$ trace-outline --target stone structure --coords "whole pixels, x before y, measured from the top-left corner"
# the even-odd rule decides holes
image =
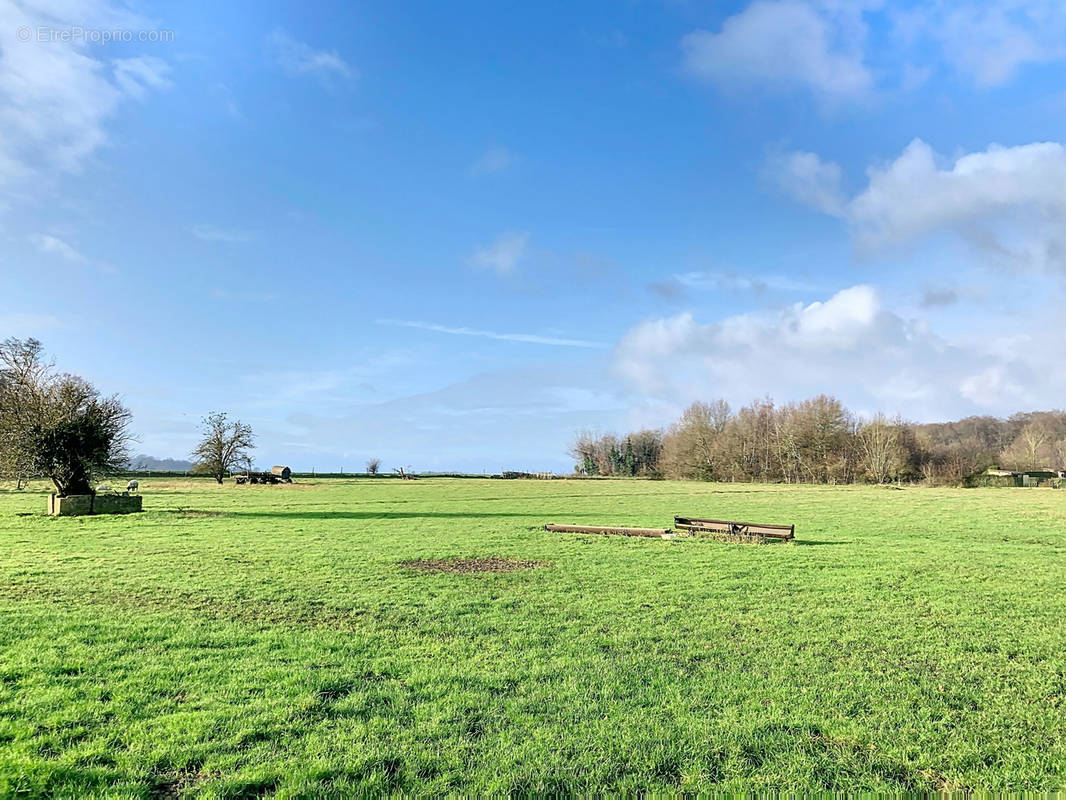
[[[60,497],[54,493],[49,496],[48,514],[54,516],[66,516],[100,514],[122,514],[139,512],[143,510],[143,496],[125,493],[86,495],[73,495],[65,497]]]

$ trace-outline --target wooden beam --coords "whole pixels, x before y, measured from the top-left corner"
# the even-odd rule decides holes
[[[594,526],[547,524],[544,530],[556,532],[567,532],[589,534],[635,536],[654,538],[662,538],[670,536],[672,532],[669,528],[644,528],[617,526]]]

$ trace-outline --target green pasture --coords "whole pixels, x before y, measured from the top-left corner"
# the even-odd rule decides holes
[[[43,483],[26,492],[0,491],[0,797],[338,797],[356,794],[531,794],[615,791],[801,791],[940,792],[1066,790],[1066,491],[733,485],[642,481],[306,480],[291,486],[218,486],[208,480],[142,480],[146,513],[128,517],[46,518]],[[544,522],[668,526],[674,513],[797,525],[795,544],[754,545],[548,533]],[[405,560],[492,556],[540,563],[540,567],[500,573],[424,572],[399,564]]]

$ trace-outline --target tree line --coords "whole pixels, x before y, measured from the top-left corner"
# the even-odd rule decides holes
[[[734,411],[725,400],[692,403],[668,429],[645,429],[624,435],[579,433],[570,451],[576,462],[575,471],[584,475],[661,477],[696,480],[800,483],[907,482],[956,485],[994,465],[1016,471],[1066,468],[1066,411],[1017,413],[1005,419],[979,415],[947,423],[918,424],[880,414],[866,420],[853,413],[834,397],[822,395],[806,400],[778,405],[768,397]]]

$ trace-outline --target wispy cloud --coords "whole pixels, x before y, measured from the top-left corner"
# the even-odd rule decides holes
[[[506,275],[514,272],[525,255],[530,237],[529,232],[507,232],[500,235],[489,244],[477,248],[471,258],[471,262],[476,266],[493,270],[501,275]]]
[[[723,291],[763,293],[768,291],[787,292],[812,292],[821,289],[817,285],[781,275],[749,275],[727,271],[694,271],[690,272],[674,274],[663,280],[652,283],[649,287],[653,293],[668,299],[678,299],[686,296],[689,291]]]
[[[71,4],[38,2],[4,3],[0,10],[0,132],[0,185],[20,183],[39,175],[79,170],[92,155],[108,142],[107,121],[128,98],[143,98],[148,91],[168,86],[166,63],[154,57],[140,56],[106,61],[83,40],[23,41],[24,33],[42,28],[62,30],[76,24],[87,30],[146,29],[150,23],[108,0],[101,0],[76,9]]]
[[[58,327],[61,323],[59,318],[53,315],[18,312],[6,314],[0,312],[0,331],[4,337],[9,335],[20,336],[39,336],[42,331]]]
[[[489,149],[470,166],[470,175],[477,176],[501,172],[505,170],[515,162],[515,156],[508,148],[497,146]]]
[[[307,44],[294,39],[284,32],[277,29],[267,37],[267,46],[269,51],[285,72],[294,76],[312,76],[324,81],[333,78],[353,79],[357,77],[357,71],[335,51],[316,50]]]
[[[29,236],[29,240],[40,252],[51,255],[56,255],[72,263],[87,263],[88,259],[85,255],[65,241],[53,235],[37,233]]]
[[[118,273],[118,269],[112,264],[106,261],[91,258],[64,240],[54,235],[37,233],[29,235],[28,240],[37,250],[46,255],[58,257],[68,262],[94,268],[105,274],[113,275]]]
[[[600,349],[607,349],[605,344],[584,340],[561,338],[533,334],[517,333],[505,333],[462,327],[454,327],[419,321],[379,319],[376,324],[411,328],[452,335],[480,337],[496,340],[569,347]]]
[[[170,66],[159,58],[143,56],[123,59],[116,59],[113,63],[116,83],[130,96],[139,99],[143,97],[149,89],[164,89],[170,86],[171,82],[167,76],[170,72]]]
[[[247,231],[236,229],[227,229],[221,228],[208,224],[198,224],[191,227],[190,230],[195,237],[205,241],[213,242],[236,243],[241,243],[249,241],[253,238],[251,233]]]

